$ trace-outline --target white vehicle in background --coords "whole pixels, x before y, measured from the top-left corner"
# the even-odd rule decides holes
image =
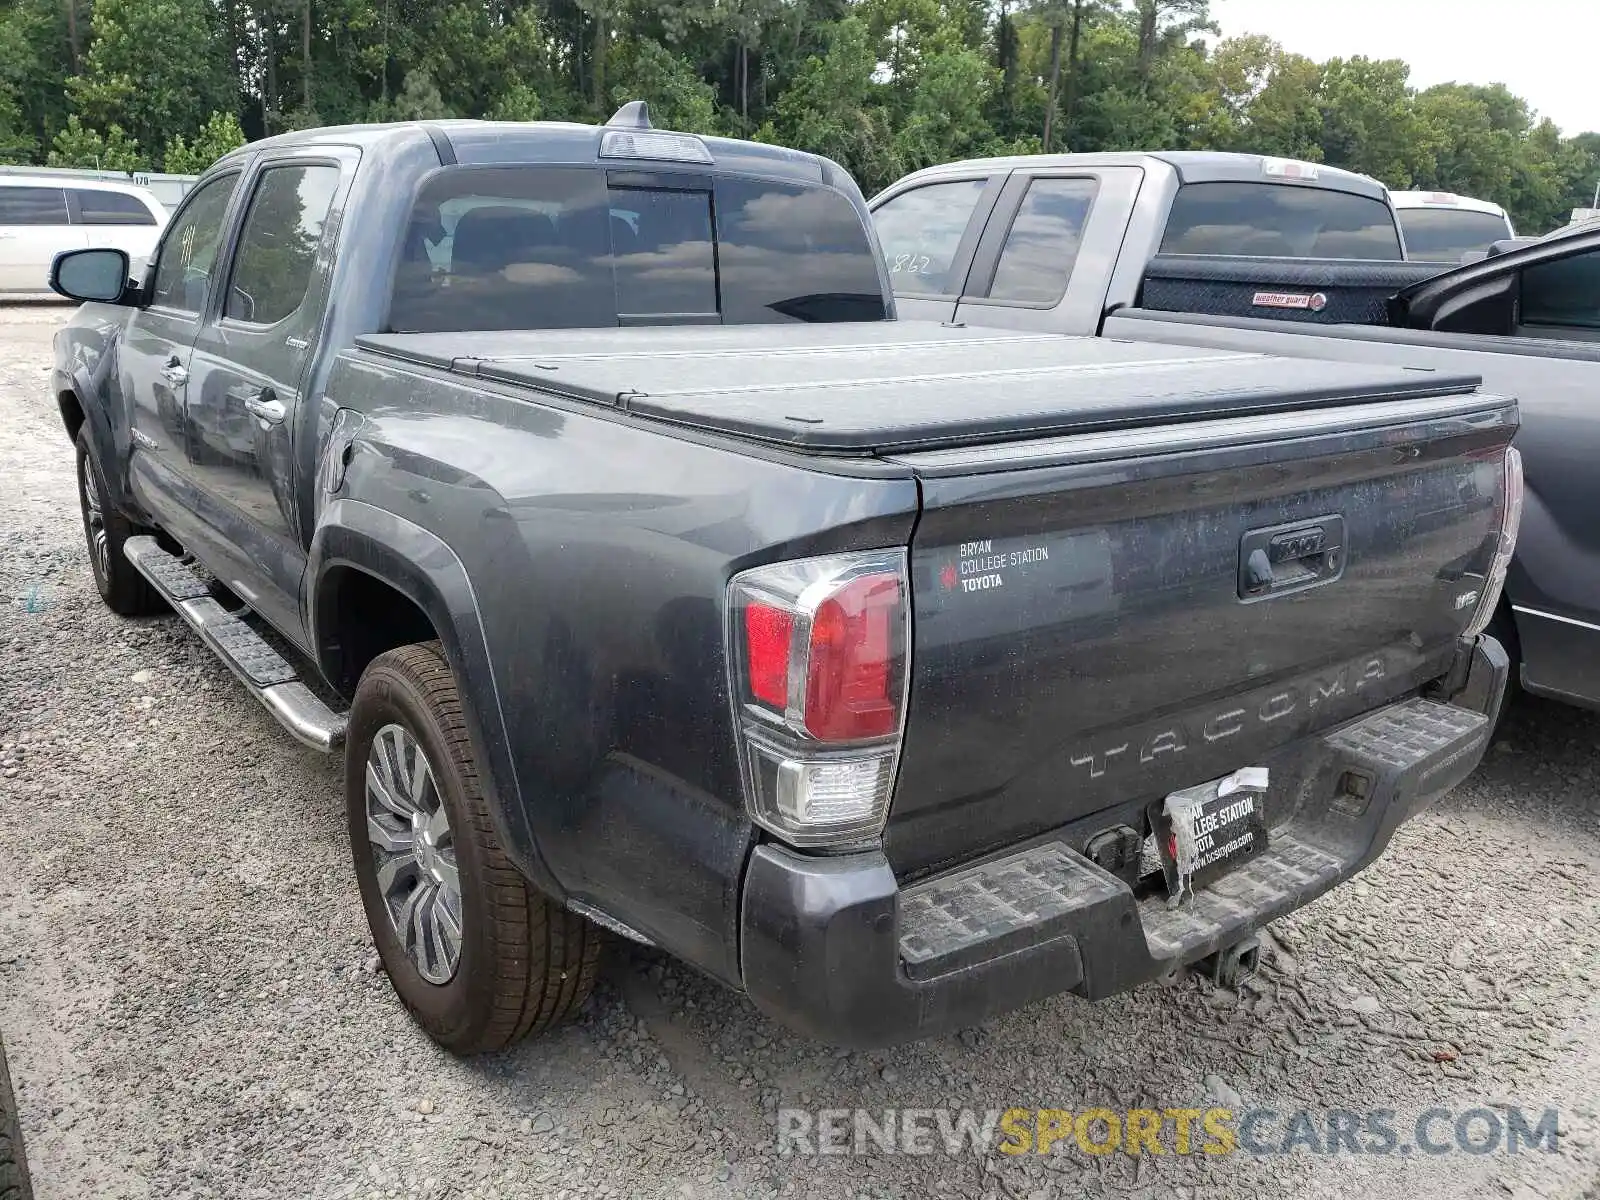
[[[1482,255],[1493,243],[1517,237],[1506,211],[1500,206],[1488,201],[1438,191],[1395,191],[1391,195],[1405,242],[1406,256],[1408,260],[1460,264],[1467,254]]]
[[[63,250],[103,247],[121,249],[129,254],[131,275],[139,278],[167,220],[166,208],[146,189],[128,183],[91,179],[64,179],[59,176],[8,173],[0,177],[0,296],[50,295],[49,274],[54,255]]]

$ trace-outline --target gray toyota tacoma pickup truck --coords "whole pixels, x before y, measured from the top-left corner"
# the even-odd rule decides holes
[[[1447,271],[1438,263],[1396,261],[1407,252],[1388,192],[1374,180],[1324,166],[1241,154],[1183,153],[1031,156],[950,163],[905,177],[870,202],[888,260],[901,316],[985,326],[1469,373],[1519,401],[1528,496],[1519,546],[1492,629],[1512,657],[1513,679],[1533,694],[1600,709],[1600,499],[1600,253],[1600,222],[1564,230],[1534,243],[1497,243],[1494,256]]]
[[[113,250],[62,255],[53,286],[87,303],[58,336],[54,385],[78,466],[94,582],[118,613],[178,612],[291,734],[343,757],[354,867],[376,945],[398,995],[433,1038],[461,1053],[500,1046],[571,1013],[592,985],[602,929],[662,947],[818,1039],[864,1046],[934,1034],[1063,990],[1099,998],[1201,961],[1225,978],[1250,966],[1252,932],[1363,868],[1404,820],[1475,767],[1505,686],[1505,653],[1483,631],[1514,534],[1516,405],[1465,376],[900,322],[862,197],[837,165],[779,148],[659,132],[633,107],[606,126],[448,122],[310,131],[257,142],[224,158],[194,187],[140,281]]]

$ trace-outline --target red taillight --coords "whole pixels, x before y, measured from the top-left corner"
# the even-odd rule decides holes
[[[911,649],[910,600],[906,550],[894,548],[782,561],[742,571],[729,582],[730,685],[746,803],[752,820],[797,847],[840,845],[878,836],[884,828],[898,765]]]
[[[794,618],[792,613],[772,605],[752,602],[744,610],[745,629],[747,644],[747,666],[749,687],[753,698],[782,713],[787,706],[788,680]]]
[[[893,689],[897,680],[895,633],[902,619],[899,575],[879,574],[854,578],[818,606],[811,624],[803,720],[807,732],[821,741],[842,741],[891,735],[899,728],[899,712]]]

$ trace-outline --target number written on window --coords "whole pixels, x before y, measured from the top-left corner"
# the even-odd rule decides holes
[[[897,195],[878,207],[872,215],[890,271],[891,285],[897,294],[949,295],[958,292],[962,281],[951,278],[951,269],[962,238],[987,181],[979,179],[930,184]]]
[[[210,180],[192,193],[166,230],[159,253],[151,298],[154,305],[198,314],[204,306],[209,276],[223,229],[223,221],[232,193],[238,182],[237,173]]]

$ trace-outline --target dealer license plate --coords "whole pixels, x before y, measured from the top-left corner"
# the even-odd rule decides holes
[[[1169,794],[1161,808],[1157,824],[1158,839],[1170,897],[1177,899],[1205,886],[1267,850],[1265,803],[1269,776],[1266,768],[1245,768],[1226,777]]]

